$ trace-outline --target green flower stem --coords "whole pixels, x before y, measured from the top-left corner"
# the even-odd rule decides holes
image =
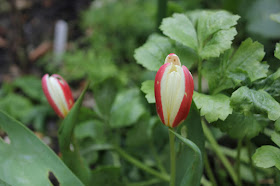
[[[237,150],[236,163],[236,169],[238,181],[238,185],[241,186],[242,186],[242,183],[240,171],[240,156],[242,144],[242,139],[239,139],[238,142]]]
[[[258,180],[257,179],[256,170],[253,164],[252,157],[251,143],[249,139],[247,139],[246,142],[248,153],[249,161],[251,169],[254,179],[255,185],[258,186],[259,186]]]
[[[170,182],[170,186],[175,186],[175,182],[176,170],[176,162],[175,145],[175,137],[174,133],[173,133],[170,131],[175,129],[171,128],[170,127],[169,133],[170,150],[170,176],[171,174]]]
[[[158,32],[160,31],[159,28],[160,24],[161,26],[162,19],[166,17],[167,11],[167,1],[169,0],[158,0],[157,5],[158,3],[157,18],[157,26]]]
[[[207,154],[205,152],[204,155],[204,163],[206,171],[207,174],[212,184],[212,186],[217,186],[217,182],[216,181],[213,173],[210,166]]]
[[[203,120],[202,121],[202,125],[204,133],[207,139],[213,148],[213,149],[219,158],[222,162],[228,172],[235,184],[236,186],[237,184],[237,176],[235,172],[230,163],[223,153],[219,147],[219,146],[212,134],[210,130],[207,126]]]
[[[161,173],[149,167],[144,164],[127,153],[117,146],[114,146],[114,150],[123,158],[137,167],[155,176],[156,177],[168,182],[170,181],[170,179],[169,175]]]

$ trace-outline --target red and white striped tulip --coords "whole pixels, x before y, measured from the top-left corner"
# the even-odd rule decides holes
[[[192,76],[190,72],[186,66],[182,66],[179,58],[176,54],[172,53],[167,56],[165,60],[165,64],[161,66],[156,75],[154,87],[157,112],[163,124],[169,127],[176,127],[185,120],[189,112],[192,100],[194,85]]]
[[[47,74],[45,74],[42,79],[42,85],[43,91],[49,103],[59,117],[63,118],[68,114],[74,103],[74,101],[71,90],[68,84],[67,83],[60,75],[54,74],[50,76]]]

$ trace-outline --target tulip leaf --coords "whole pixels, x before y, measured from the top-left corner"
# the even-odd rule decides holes
[[[142,91],[146,94],[145,96],[149,104],[150,103],[155,103],[154,85],[154,80],[148,80],[144,82],[143,82],[141,87],[141,91]]]
[[[6,114],[0,111],[0,126],[7,134],[11,142],[10,144],[6,143],[0,138],[0,161],[1,165],[0,168],[0,179],[7,185],[24,185],[28,186],[33,185],[50,185],[50,181],[48,176],[51,172],[56,178],[61,185],[79,186],[83,185],[81,181],[73,174],[53,151],[40,140],[29,129]]]
[[[166,37],[155,34],[154,34],[150,36],[145,44],[139,48],[135,50],[135,52],[134,56],[138,64],[140,64],[146,68],[147,69],[153,71],[157,71],[164,63],[165,59],[169,53],[174,53],[178,55],[182,64],[189,68],[193,64],[197,61],[197,57],[195,53],[191,49],[173,41]]]
[[[280,170],[280,149],[276,147],[268,145],[265,145],[257,149],[255,153],[252,158],[256,166],[264,168],[269,168],[274,166]]]
[[[59,144],[62,155],[62,158],[66,165],[83,181],[83,183],[87,184],[89,180],[89,169],[87,165],[85,163],[78,150],[78,149],[73,133],[74,133],[74,129],[77,122],[77,118],[79,114],[79,112],[85,93],[88,88],[88,84],[78,99],[73,106],[70,111],[64,119],[59,130],[58,139],[59,137]],[[72,145],[73,149],[70,149]]]
[[[168,36],[172,39],[183,44],[184,45],[189,47],[195,50],[197,50],[198,46],[196,31],[194,26],[187,16],[183,14],[178,14],[176,13],[171,17],[163,19],[162,23],[160,27],[164,34]]]
[[[215,126],[220,128],[223,132],[225,132],[231,136],[232,138],[241,139],[246,138],[250,139],[258,135],[264,128],[269,123],[256,115],[251,115],[253,114],[246,115],[246,116],[242,114],[237,112],[234,112],[230,115],[229,115],[225,121],[218,121],[214,123]]]
[[[200,109],[200,114],[201,116],[205,116],[206,120],[210,123],[219,120],[217,119],[225,120],[232,112],[232,108],[230,105],[230,98],[227,96],[222,94],[212,95],[207,95],[200,93],[198,93],[194,91],[193,98],[194,101],[198,109]]]
[[[175,14],[171,17],[163,19],[162,24],[160,27],[164,34],[178,42],[195,50],[202,59],[207,59],[213,57],[217,57],[226,50],[230,48],[232,41],[237,33],[234,27],[237,23],[239,16],[230,14],[229,12],[223,11],[194,11],[196,12],[191,12],[186,15],[182,14]]]
[[[280,43],[277,43],[276,46],[274,54],[276,58],[280,59]]]
[[[119,128],[127,126],[134,124],[145,111],[145,109],[140,99],[140,92],[137,88],[134,88],[118,93],[114,102],[111,109],[111,113],[109,121],[111,127],[115,128]]]
[[[200,150],[197,145],[188,139],[175,132],[170,129],[169,130],[183,143],[184,149],[185,150],[181,150],[177,155],[176,160],[176,185],[183,186],[188,185],[197,186],[200,184],[201,174],[203,169],[202,162],[202,155]],[[185,156],[186,157],[191,157],[186,160]],[[187,148],[184,147],[186,146]]]
[[[280,13],[276,13],[278,14],[271,14],[270,17],[272,20],[278,23],[280,23]]]
[[[234,88],[239,85],[243,82],[249,80],[252,82],[267,76],[268,69],[268,65],[261,62],[265,54],[264,51],[263,45],[257,42],[253,42],[250,38],[241,43],[241,45],[235,53],[233,50],[227,50],[220,58],[216,59],[212,59],[206,62],[203,69],[203,73],[208,81],[210,90],[213,94],[220,92],[225,89]]]
[[[278,102],[266,92],[262,90],[252,90],[245,86],[238,88],[235,92],[234,91],[230,99],[231,103],[231,106],[236,110],[247,115],[251,113],[257,114],[261,114],[268,118],[269,119],[274,121],[278,119],[280,116],[280,106]]]

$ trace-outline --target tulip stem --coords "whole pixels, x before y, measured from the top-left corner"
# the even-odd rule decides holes
[[[171,128],[170,128],[169,133],[170,149],[170,186],[175,186],[175,182],[176,170],[176,162],[175,145],[175,137],[174,133],[173,133],[170,131],[175,129]]]
[[[254,180],[255,184],[255,186],[259,186],[260,184],[258,182],[256,171],[256,170],[253,163],[252,156],[252,150],[251,143],[249,139],[247,139],[246,142],[248,154],[249,160],[250,165]]]
[[[242,186],[242,183],[240,171],[240,158],[242,143],[242,139],[239,139],[238,141],[237,150],[236,165],[236,169],[238,181],[238,185],[241,186]]]

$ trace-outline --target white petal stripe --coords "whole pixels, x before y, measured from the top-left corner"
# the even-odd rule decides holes
[[[59,80],[51,76],[48,78],[47,79],[47,85],[49,93],[54,102],[62,114],[65,115],[69,112],[68,111],[67,103],[64,96],[63,91],[60,86],[58,82]]]
[[[184,73],[182,67],[177,65],[173,65],[172,63],[167,67],[166,68],[161,81],[161,98],[164,121],[167,126],[172,127],[172,125],[178,112],[185,93],[185,82]]]

